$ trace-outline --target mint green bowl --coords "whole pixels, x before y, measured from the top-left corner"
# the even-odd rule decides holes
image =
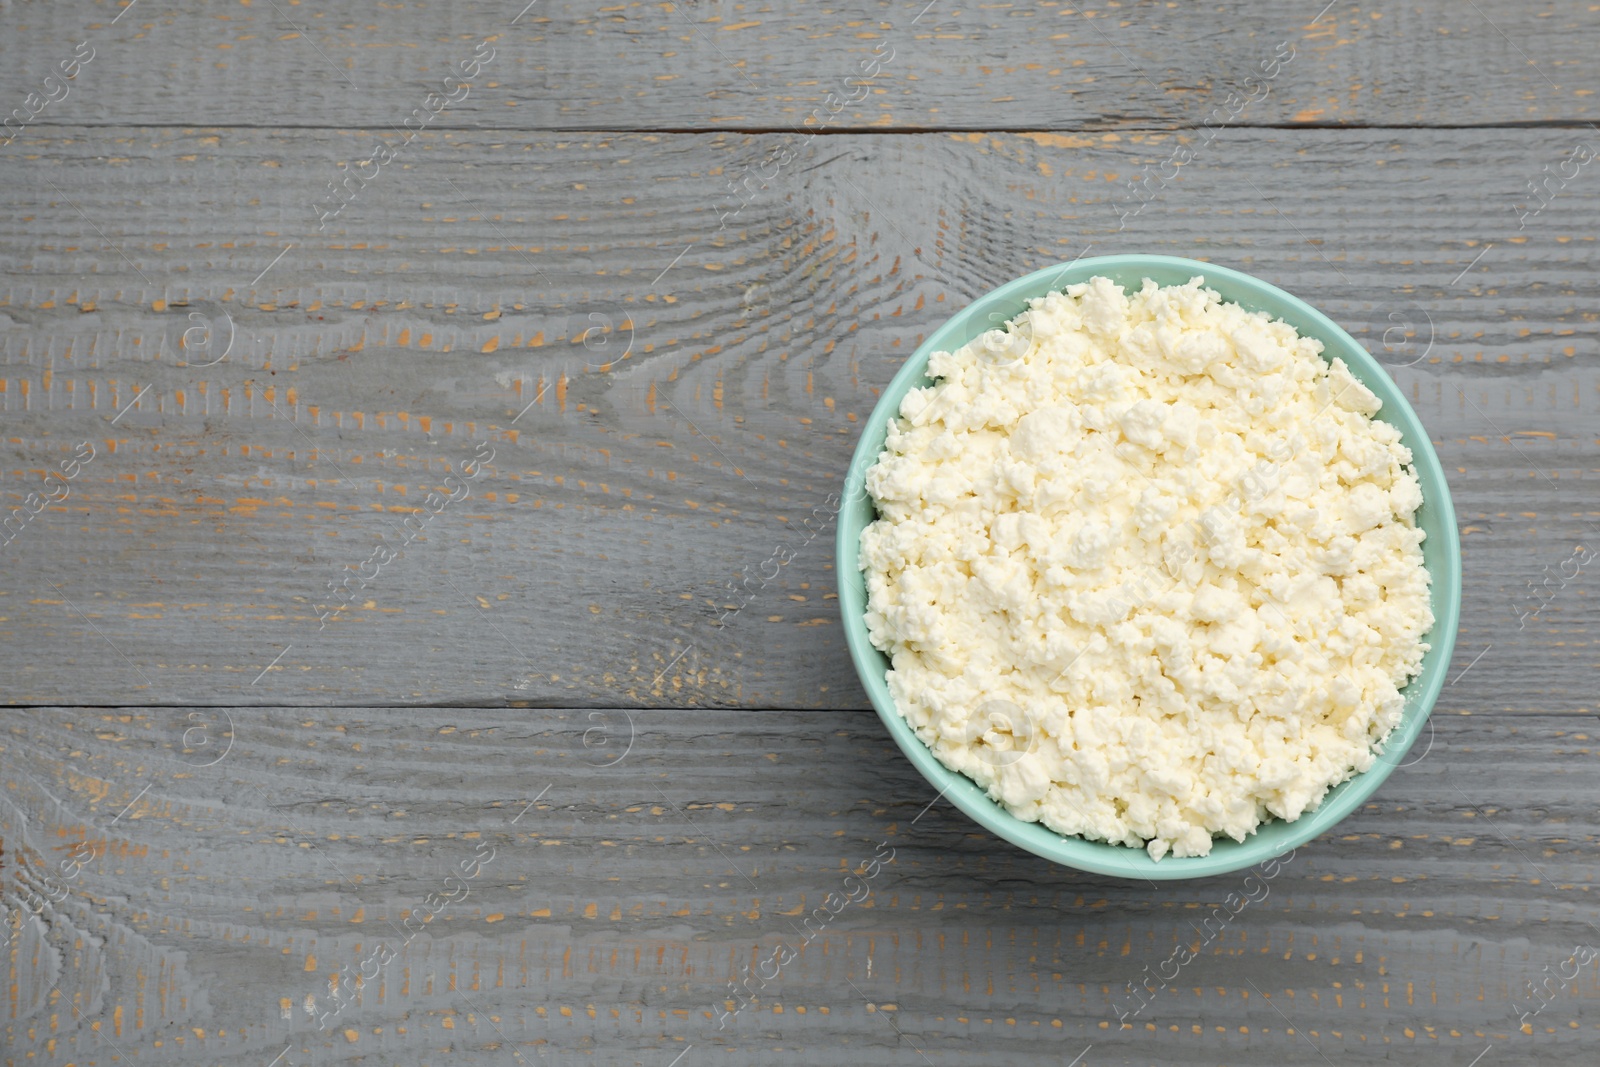
[[[1419,419],[1383,367],[1347,333],[1307,303],[1263,281],[1234,270],[1182,258],[1151,255],[1119,255],[1080,260],[1040,270],[1009,283],[978,299],[934,331],[893,378],[868,420],[847,472],[837,530],[839,598],[850,655],[873,705],[899,747],[934,788],[989,831],[1041,857],[1088,872],[1153,880],[1196,878],[1246,869],[1297,847],[1334,827],[1373,794],[1414,744],[1445,682],[1458,625],[1460,601],[1460,549],[1452,502],[1440,462]],[[877,514],[864,488],[865,473],[882,451],[887,426],[909,389],[932,384],[924,373],[932,351],[953,350],[1026,309],[1028,300],[1098,275],[1105,276],[1134,292],[1147,277],[1162,285],[1183,284],[1198,274],[1226,300],[1282,320],[1325,345],[1324,358],[1342,357],[1354,375],[1384,402],[1379,417],[1399,428],[1413,456],[1424,499],[1417,520],[1425,531],[1424,558],[1431,575],[1431,605],[1435,618],[1421,672],[1406,686],[1404,714],[1375,766],[1329,791],[1318,808],[1293,822],[1268,821],[1242,843],[1219,837],[1208,856],[1151,860],[1146,851],[1061,835],[1043,826],[1015,818],[968,778],[943,766],[896,711],[885,681],[890,661],[870,643],[865,622],[866,588],[858,563],[859,536]]]

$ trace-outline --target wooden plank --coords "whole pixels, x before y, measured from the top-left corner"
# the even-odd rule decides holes
[[[718,174],[753,156],[760,137],[628,135],[520,138],[433,133],[319,233],[307,201],[360,138],[329,131],[76,131],[40,144],[42,157],[0,159],[0,196],[21,227],[3,240],[6,268],[0,359],[0,500],[17,507],[81,441],[97,449],[68,491],[0,551],[0,621],[9,702],[24,703],[420,703],[864,708],[835,615],[828,502],[878,392],[927,332],[967,300],[1017,274],[1077,255],[1139,250],[1198,256],[1252,271],[1306,297],[1384,352],[1433,435],[1455,490],[1468,566],[1458,671],[1490,644],[1466,708],[1593,711],[1594,600],[1588,572],[1566,581],[1535,617],[1531,590],[1593,537],[1597,517],[1594,318],[1571,279],[1595,270],[1596,201],[1570,189],[1520,229],[1510,203],[1517,180],[1564,145],[1562,131],[1229,131],[1118,231],[1110,178],[1169,156],[1172,135],[838,137],[827,155],[808,155],[719,232],[711,206]],[[330,583],[370,558],[380,542],[407,545],[348,609],[319,621]],[[495,457],[415,538],[401,523],[483,444]],[[723,629],[713,626],[742,571],[754,576],[781,544],[801,550]],[[1392,332],[1406,315],[1429,337]]]
[[[1600,120],[1587,72],[1592,12],[1573,0],[1531,7],[1509,0],[1464,5],[1431,0],[1386,10],[1313,0],[1273,0],[1236,13],[1195,5],[1138,4],[1082,7],[1063,3],[926,4],[924,0],[854,0],[797,6],[758,2],[538,4],[511,24],[525,3],[461,6],[430,0],[354,14],[325,3],[211,5],[182,0],[164,5],[31,4],[15,14],[0,56],[13,75],[7,110],[23,105],[28,92],[62,92],[43,83],[82,41],[93,54],[61,99],[43,105],[33,125],[303,127],[391,129],[435,93],[462,93],[443,81],[485,39],[495,51],[462,98],[435,121],[450,129],[774,129],[803,124],[815,111],[832,128],[1063,130],[1198,126],[1255,72],[1283,41],[1295,49],[1268,96],[1237,117],[1244,124],[1471,125]]]
[[[485,1062],[700,1064],[730,1061],[883,1064],[1068,1062],[1092,1042],[1088,1063],[1314,1063],[1307,1040],[1336,1064],[1378,1056],[1425,1064],[1467,1064],[1489,1046],[1495,1063],[1581,1063],[1599,1040],[1595,968],[1589,966],[1519,1033],[1510,1004],[1529,1002],[1528,982],[1559,970],[1577,944],[1592,943],[1596,732],[1583,718],[1438,715],[1434,746],[1335,832],[1300,850],[1238,915],[1213,918],[1241,877],[1153,885],[1070,872],[997,842],[943,802],[918,778],[873,717],[850,713],[638,712],[630,749],[624,711],[366,708],[331,712],[232,708],[233,746],[222,752],[225,722],[220,710],[71,708],[7,713],[0,787],[8,914],[3,1042],[11,1062],[266,1064],[287,1048],[291,1064]],[[714,1007],[732,979],[786,942],[804,950],[720,1032]],[[330,1011],[329,981],[383,947],[398,955],[353,1003],[320,1026],[304,1009],[308,996]],[[1119,1029],[1118,1013],[1138,1005],[1126,987],[1182,945],[1197,953],[1171,988]],[[861,898],[795,932],[831,892]],[[894,850],[867,882],[844,882],[851,869]],[[490,857],[460,886],[443,881],[474,855]],[[422,926],[429,893],[457,896]],[[599,728],[614,748],[583,747],[584,732]]]

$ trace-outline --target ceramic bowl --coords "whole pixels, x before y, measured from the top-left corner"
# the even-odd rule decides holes
[[[846,474],[837,528],[839,598],[849,652],[870,700],[901,750],[930,783],[929,799],[940,793],[987,830],[1039,856],[1087,872],[1151,880],[1196,878],[1246,869],[1289,851],[1327,831],[1357,809],[1407,757],[1445,683],[1458,623],[1460,596],[1460,550],[1452,502],[1440,462],[1418,418],[1385,368],[1345,331],[1308,303],[1262,280],[1234,270],[1183,258],[1149,255],[1121,255],[1085,259],[1040,270],[997,288],[956,314],[927,337],[886,388],[865,427]],[[1328,792],[1317,809],[1292,822],[1268,820],[1243,842],[1218,837],[1209,856],[1150,858],[1146,851],[1058,834],[1041,824],[1016,819],[969,778],[942,765],[895,709],[885,681],[890,661],[870,643],[865,622],[866,588],[858,563],[860,533],[877,515],[864,488],[864,475],[882,451],[888,425],[909,389],[931,384],[925,373],[931,352],[954,350],[1026,309],[1028,300],[1104,275],[1132,293],[1148,278],[1162,285],[1184,284],[1198,274],[1227,301],[1270,315],[1323,342],[1325,359],[1342,358],[1355,376],[1383,401],[1379,418],[1396,426],[1413,455],[1423,498],[1416,520],[1425,531],[1424,561],[1431,574],[1431,601],[1435,619],[1421,671],[1404,689],[1404,712],[1377,763]]]

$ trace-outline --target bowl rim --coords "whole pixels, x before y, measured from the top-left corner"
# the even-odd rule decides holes
[[[903,753],[941,796],[996,836],[1051,861],[1090,873],[1149,881],[1199,878],[1243,870],[1302,846],[1350,816],[1379,788],[1413,745],[1430,716],[1448,673],[1459,621],[1461,568],[1458,527],[1444,469],[1420,420],[1389,373],[1359,342],[1311,304],[1264,280],[1235,269],[1181,257],[1150,254],[1121,254],[1077,259],[1036,270],[980,295],[932,330],[884,388],[851,455],[839,501],[836,535],[836,579],[848,653],[874,709]],[[1384,402],[1378,417],[1400,428],[1424,493],[1418,523],[1431,508],[1429,540],[1441,539],[1431,571],[1430,602],[1435,618],[1421,672],[1404,687],[1407,708],[1373,765],[1325,793],[1318,807],[1292,822],[1271,819],[1240,842],[1220,836],[1208,856],[1153,859],[1143,850],[1065,835],[1014,816],[966,776],[943,765],[896,710],[884,679],[883,654],[871,645],[863,617],[866,597],[858,563],[860,533],[871,520],[852,522],[852,509],[872,508],[864,487],[865,472],[879,457],[888,420],[897,415],[901,399],[924,374],[931,353],[960,346],[983,331],[978,329],[951,345],[949,338],[966,332],[980,312],[995,322],[995,304],[1015,305],[1007,319],[1027,308],[1027,300],[1112,271],[1124,275],[1153,270],[1199,276],[1226,301],[1265,311],[1324,344],[1323,359],[1343,358],[1350,371]],[[1259,832],[1275,826],[1270,843]]]

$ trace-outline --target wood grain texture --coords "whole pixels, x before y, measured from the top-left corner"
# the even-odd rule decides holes
[[[22,225],[8,238],[0,354],[0,498],[16,507],[80,441],[99,449],[58,504],[1,548],[0,634],[9,656],[7,700],[19,703],[414,703],[865,708],[837,626],[827,504],[878,392],[929,330],[967,300],[1020,273],[1077,255],[1139,250],[1198,256],[1255,272],[1313,301],[1387,358],[1441,451],[1462,523],[1468,580],[1457,671],[1489,645],[1470,709],[1593,710],[1595,600],[1588,571],[1563,584],[1536,617],[1532,591],[1594,535],[1596,518],[1595,201],[1580,178],[1519,230],[1514,187],[1570,143],[1564,131],[1226,131],[1118,233],[1118,179],[1170,154],[1176,135],[950,135],[836,137],[802,155],[718,230],[718,177],[765,150],[761,136],[426,134],[319,233],[308,204],[337,161],[369,143],[359,135],[317,131],[77,131],[40,143],[40,157],[0,159],[5,207]],[[447,505],[345,612],[319,622],[328,584],[409,533],[400,525],[483,441],[496,451],[464,501]],[[742,572],[756,574],[782,543],[801,552],[721,630],[714,626]]]
[[[1583,1063],[1600,1030],[1593,966],[1519,1032],[1509,1005],[1583,943],[1592,944],[1596,732],[1587,717],[1438,715],[1434,744],[1337,831],[1300,850],[1269,885],[1271,891],[1208,938],[1201,925],[1242,880],[1155,885],[1068,872],[996,841],[954,810],[935,798],[872,717],[849,713],[637,712],[631,749],[623,711],[464,709],[229,710],[236,736],[223,758],[182,749],[190,711],[74,708],[7,713],[0,787],[8,910],[6,1063],[125,1062],[266,1064],[287,1047],[289,1063],[667,1063],[692,1045],[679,1067],[718,1062],[915,1063],[1067,1063],[1092,1042],[1089,1064],[1273,1064],[1330,1061],[1466,1065],[1488,1045],[1497,1064]],[[861,900],[838,911],[754,1004],[719,1032],[713,1008],[739,967],[765,957],[883,842],[894,851]],[[344,1013],[319,1030],[303,1003],[384,944],[403,951]],[[1181,944],[1199,948],[1175,987],[1119,1030],[1127,983]],[[466,858],[494,850],[465,895],[410,938],[402,925]],[[65,898],[32,914],[11,887],[46,891],[57,882]],[[59,871],[78,841],[93,858],[69,881]],[[583,742],[598,727],[612,748]]]
[[[1,51],[14,108],[83,40],[95,53],[65,97],[42,110],[37,125],[389,128],[421,104],[479,40],[492,39],[496,54],[467,97],[440,119],[454,128],[529,130],[785,128],[829,112],[831,91],[858,99],[826,120],[835,129],[889,128],[1011,130],[1195,127],[1284,40],[1297,49],[1267,98],[1240,117],[1245,123],[1422,126],[1585,122],[1600,119],[1589,68],[1593,13],[1585,2],[1427,1],[1395,6],[1280,0],[1240,8],[1152,2],[1082,6],[1055,2],[966,5],[909,0],[790,5],[768,2],[538,3],[512,25],[525,0],[461,6],[438,0],[355,9],[312,0],[218,5],[182,0],[169,4],[17,3]],[[893,58],[874,74],[862,99],[854,82],[879,46]]]
[[[689,2],[334,5],[318,0],[0,5],[4,91],[37,113],[0,157],[0,518],[0,751],[0,1065],[850,1065],[1589,1064],[1600,1047],[1598,968],[1545,986],[1600,934],[1591,874],[1600,844],[1595,571],[1570,565],[1600,535],[1595,169],[1566,167],[1595,136],[1590,3],[1164,5]],[[1242,877],[1158,885],[1076,874],[999,843],[934,795],[871,715],[843,647],[835,599],[829,499],[880,390],[931,329],[977,295],[1023,272],[1085,254],[1174,253],[1246,269],[1307,298],[1379,352],[1424,419],[1449,475],[1466,559],[1458,658],[1424,739],[1363,810],[1294,856],[1260,901],[1227,918]],[[407,141],[403,125],[486,38],[495,51],[469,90]],[[1229,93],[1285,40],[1296,50],[1265,96],[1219,124]],[[785,943],[800,950],[725,1028],[729,986]],[[404,547],[344,609],[329,589],[383,544]],[[894,49],[858,101],[796,133],[869,59]],[[714,622],[781,544],[800,550],[723,628]],[[1196,957],[1142,1010],[1130,986],[1188,947]],[[27,102],[81,42],[94,50],[60,100]],[[392,952],[342,1009],[333,983]],[[51,485],[66,498],[28,518],[28,496]]]

